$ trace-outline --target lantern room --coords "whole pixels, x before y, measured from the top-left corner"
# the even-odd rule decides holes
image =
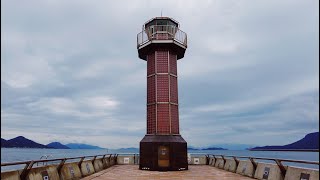
[[[168,17],[155,17],[145,23],[142,27],[142,32],[138,33],[137,38],[137,47],[140,59],[146,60],[147,53],[151,51],[155,48],[169,48],[177,53],[177,59],[180,59],[184,57],[184,54],[187,47],[187,34],[179,29],[179,23],[173,19]]]
[[[147,33],[149,40],[154,39],[165,39],[163,40],[169,39],[173,39],[179,27],[179,23],[174,20],[170,18],[166,17],[158,17],[154,18],[145,23],[143,28]]]

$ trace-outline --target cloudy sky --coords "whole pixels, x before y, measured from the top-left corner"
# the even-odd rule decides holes
[[[146,62],[138,58],[136,46],[136,35],[141,31],[143,23],[152,18],[160,15],[172,17],[180,22],[180,28],[188,34],[188,48],[184,58],[178,62],[180,117],[180,132],[189,145],[198,146],[226,143],[233,143],[263,145],[279,145],[293,142],[303,137],[308,133],[318,131],[319,119],[319,0],[264,0],[258,1],[240,0],[176,1],[167,0],[155,1],[143,0],[139,1],[73,0],[68,1],[46,0],[30,1],[3,0],[1,6],[1,137],[7,139],[21,135],[45,144],[53,141],[86,143],[109,148],[130,147],[138,147],[140,141],[146,132]]]

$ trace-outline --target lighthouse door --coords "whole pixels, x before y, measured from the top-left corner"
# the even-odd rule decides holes
[[[158,166],[161,167],[169,167],[169,147],[167,146],[159,146],[158,149]]]

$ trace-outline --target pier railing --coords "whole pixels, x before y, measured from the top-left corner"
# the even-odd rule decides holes
[[[113,159],[115,164],[118,156],[118,154],[104,154],[102,155],[95,155],[85,156],[73,157],[65,158],[47,159],[41,159],[37,160],[25,161],[13,162],[1,163],[1,167],[19,165],[25,165],[20,174],[20,179],[26,179],[27,176],[30,171],[33,167],[34,165],[38,166],[38,163],[42,162],[43,164],[49,162],[59,161],[57,168],[58,173],[59,172],[64,164],[69,160],[74,160],[79,159],[79,161],[76,161],[79,167],[83,161],[84,160],[89,158],[93,158],[92,159],[88,159],[92,162],[94,162],[95,159],[100,156],[103,158],[101,159],[108,158],[110,162]]]
[[[84,156],[64,158],[48,159],[43,159],[27,161],[1,163],[1,167],[22,165],[19,170],[1,172],[1,176],[7,177],[12,175],[12,171],[16,173],[15,176],[22,180],[27,179],[32,176],[33,173],[39,173],[53,171],[49,168],[53,168],[57,175],[63,177],[63,179],[74,178],[79,178],[87,176],[93,173],[98,172],[111,166],[116,164],[123,165],[127,164],[134,165],[139,164],[139,153],[120,153],[118,154],[108,154]],[[265,168],[269,168],[270,172],[277,173],[283,177],[288,177],[295,173],[299,172],[302,178],[302,174],[315,174],[320,173],[315,169],[308,169],[301,167],[294,167],[284,163],[300,163],[320,166],[318,161],[299,160],[278,158],[257,157],[247,156],[239,156],[214,154],[198,153],[190,153],[188,156],[188,164],[193,165],[210,165],[222,169],[244,175],[251,177],[256,177],[259,173],[269,171]],[[270,167],[275,167],[279,170],[277,172]],[[272,161],[276,163],[266,163],[263,161]],[[51,173],[50,179],[56,179]],[[251,166],[252,170],[249,170],[249,166]]]
[[[245,159],[249,160],[252,164],[254,169],[257,169],[258,163],[256,160],[272,161],[276,162],[275,163],[279,168],[283,177],[285,176],[287,171],[287,167],[283,164],[283,162],[296,163],[307,164],[318,165],[319,167],[319,161],[315,161],[297,160],[290,159],[274,158],[260,157],[242,156],[223,155],[207,154],[206,157],[206,164],[209,165],[210,160],[211,156],[216,159],[219,158],[223,160],[223,164],[225,164],[227,159],[231,159],[235,161],[236,165],[236,168],[239,164],[239,161],[243,159]]]
[[[253,161],[253,163],[255,159],[258,160],[266,160],[273,161],[277,163],[282,164],[281,162],[291,162],[295,163],[310,164],[319,165],[319,161],[314,161],[298,160],[289,159],[275,158],[259,157],[242,156],[238,156],[224,155],[217,155],[209,154],[205,156],[208,158],[210,158],[210,156],[216,157],[219,156],[224,159],[225,157],[229,157],[235,159],[237,161],[238,159],[236,158],[248,159]]]

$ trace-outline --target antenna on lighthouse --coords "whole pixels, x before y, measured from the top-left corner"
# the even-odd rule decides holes
[[[162,8],[161,10],[161,18],[162,16]]]

